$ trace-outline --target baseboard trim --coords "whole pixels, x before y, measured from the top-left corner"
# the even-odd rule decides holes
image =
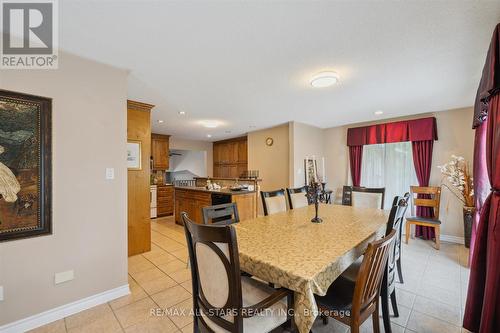
[[[440,236],[440,240],[444,242],[456,243],[459,244],[463,245],[465,244],[464,237],[453,236],[449,235],[445,235],[441,234]],[[404,235],[405,235],[405,233],[401,234]]]
[[[445,242],[456,243],[464,245],[465,244],[464,237],[453,236],[447,235],[440,235],[440,240]]]
[[[91,296],[43,312],[2,326],[0,326],[0,333],[21,333],[44,325],[90,308],[110,301],[129,294],[130,292],[129,285],[127,284],[122,286]]]

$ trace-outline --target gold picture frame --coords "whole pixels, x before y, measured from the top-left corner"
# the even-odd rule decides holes
[[[139,140],[127,140],[127,169],[130,170],[142,170],[142,142]]]

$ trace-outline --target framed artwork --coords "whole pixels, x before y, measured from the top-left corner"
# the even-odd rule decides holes
[[[0,241],[5,241],[42,235],[52,233],[52,213],[51,209],[52,191],[51,150],[51,122],[52,100],[48,98],[8,91],[0,89]]]
[[[127,166],[129,170],[142,170],[141,151],[142,153],[141,141],[129,140],[128,139],[127,146]]]
[[[308,185],[310,184],[311,180],[318,180],[318,174],[317,163],[316,159],[312,158],[306,158],[304,161],[305,184]]]

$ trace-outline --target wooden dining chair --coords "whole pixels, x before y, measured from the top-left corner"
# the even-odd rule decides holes
[[[293,308],[293,292],[283,288],[276,290],[257,280],[246,276],[241,276],[237,240],[235,231],[232,225],[213,225],[195,224],[184,211],[181,215],[184,223],[191,268],[194,323],[193,332],[268,332],[286,323],[293,326],[293,317],[288,309]]]
[[[224,204],[204,207],[202,208],[203,222],[205,224],[210,224],[208,223],[225,225],[234,223],[238,223],[240,221],[239,216],[237,205],[236,203],[230,203]]]
[[[284,188],[279,190],[271,191],[260,191],[263,205],[264,215],[266,216],[268,215],[286,211],[287,210],[286,203],[285,192]]]
[[[290,209],[305,207],[309,205],[309,203],[308,199],[306,195],[307,191],[307,186],[302,186],[304,187],[294,188],[287,188],[286,190],[288,195],[289,205]]]
[[[406,243],[408,243],[411,231],[411,225],[422,226],[434,228],[435,234],[436,249],[440,250],[440,229],[441,221],[439,220],[440,206],[441,187],[432,187],[410,186],[411,210],[411,217],[406,217]],[[432,209],[432,217],[421,217],[416,215],[416,207],[428,207],[428,209]]]
[[[362,187],[348,186],[344,186],[343,189],[342,204],[356,207],[373,208],[377,208],[384,209],[385,188],[372,188]]]
[[[390,250],[394,242],[396,235],[396,230],[392,230],[389,235],[380,240],[375,241],[370,243],[365,252],[356,282],[354,281],[340,277],[330,286],[325,296],[316,296],[316,301],[324,324],[328,323],[326,318],[331,317],[349,326],[351,333],[358,333],[363,322],[371,316],[373,321],[373,332],[380,333],[379,320],[379,304],[381,285],[382,279],[384,275]]]
[[[381,296],[382,312],[384,323],[385,333],[391,333],[390,317],[388,305],[388,298],[390,297],[394,315],[397,318],[399,314],[397,303],[395,285],[395,273],[397,269],[397,253],[400,253],[397,242],[400,238],[402,226],[408,205],[409,193],[406,193],[404,197],[398,196],[394,197],[393,202],[386,227],[385,235],[387,236],[391,233],[393,229],[396,230],[395,242],[393,247],[391,248],[387,266],[387,270],[382,281]],[[363,259],[363,256],[351,265],[342,273],[341,277],[355,282],[357,280]]]

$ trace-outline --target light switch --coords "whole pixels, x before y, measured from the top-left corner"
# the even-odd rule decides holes
[[[65,282],[70,281],[74,279],[74,273],[73,269],[68,271],[57,273],[55,275],[55,281],[54,279],[55,284],[59,284]]]
[[[113,180],[115,177],[114,172],[114,168],[106,168],[106,180]]]
[[[3,301],[4,299],[4,290],[3,286],[0,286],[0,301]]]

